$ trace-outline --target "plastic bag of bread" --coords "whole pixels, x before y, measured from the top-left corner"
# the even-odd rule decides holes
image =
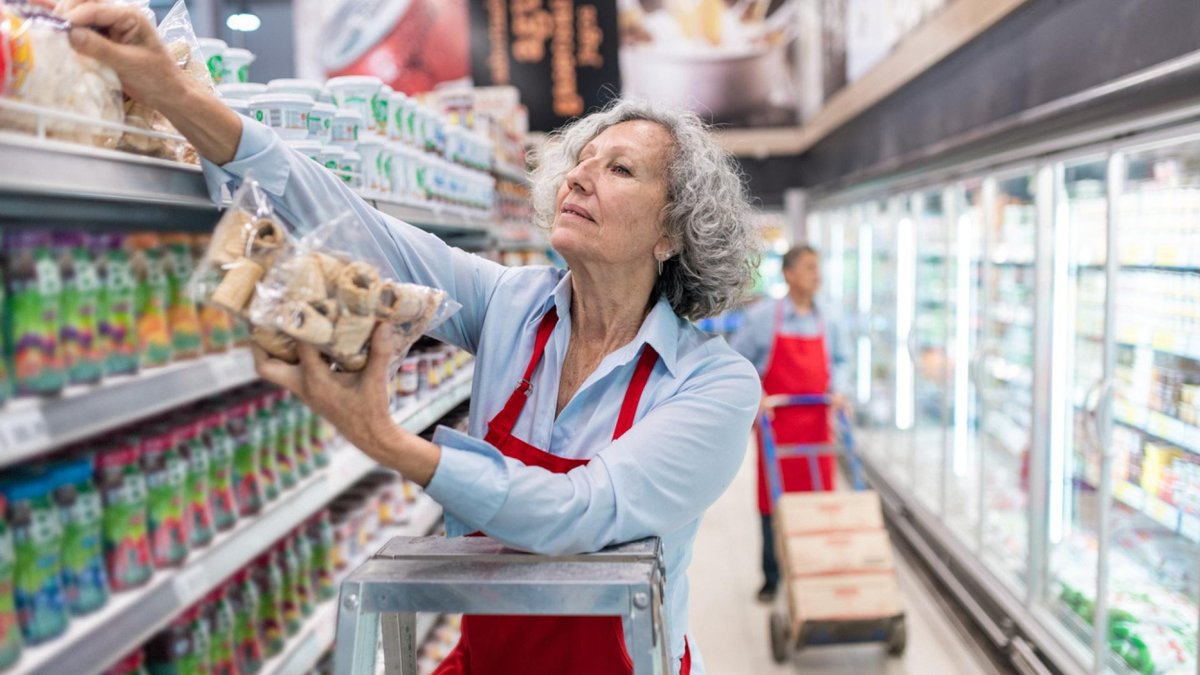
[[[62,117],[46,116],[44,120],[46,134],[53,138],[108,148],[115,148],[122,133],[119,128],[88,123],[98,121],[119,125],[124,122],[125,112],[120,81],[113,70],[88,57],[77,54],[69,44],[69,26],[63,18],[39,6],[28,4],[0,4],[0,44],[7,44],[8,63],[0,63],[0,96],[23,103],[66,113]],[[39,127],[36,115],[0,105],[0,127],[34,134]]]
[[[249,318],[258,333],[255,338],[268,352],[283,358],[289,355],[285,349],[279,349],[278,335],[316,345],[340,371],[357,371],[366,366],[372,333],[380,322],[390,322],[398,339],[394,358],[403,357],[421,335],[437,326],[461,307],[442,291],[419,285],[399,282],[392,278],[387,264],[380,266],[368,261],[383,259],[369,233],[348,213],[321,226],[298,240],[280,255],[259,285],[249,308]],[[330,246],[334,241],[343,249]]]
[[[258,285],[284,250],[294,244],[282,222],[276,218],[272,207],[257,181],[248,178],[234,195],[230,206],[219,220],[203,256],[197,265],[189,285],[193,299],[204,306],[223,310],[244,321]],[[284,345],[270,352],[276,357],[289,359],[295,358],[294,345]]]

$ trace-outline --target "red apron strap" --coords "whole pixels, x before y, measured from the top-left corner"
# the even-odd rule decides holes
[[[651,373],[658,359],[658,355],[654,348],[647,343],[644,348],[626,391],[616,424],[613,436],[614,442],[632,427],[641,396]]]
[[[546,346],[557,322],[556,308],[552,307],[543,317],[539,325],[533,350],[529,363],[519,384],[511,395],[503,408],[488,424],[489,429],[498,435],[506,437],[510,435],[522,411],[532,387],[531,379],[543,355]]]

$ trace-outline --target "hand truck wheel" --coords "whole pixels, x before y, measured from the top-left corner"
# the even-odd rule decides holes
[[[905,650],[907,641],[907,634],[905,618],[902,615],[891,620],[886,636],[887,653],[891,656],[901,656]]]
[[[790,648],[790,627],[787,617],[778,612],[771,612],[769,619],[769,627],[772,655],[775,662],[782,665],[788,660]]]

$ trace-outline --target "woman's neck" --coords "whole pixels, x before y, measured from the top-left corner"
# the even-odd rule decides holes
[[[656,282],[653,269],[643,270],[609,270],[599,273],[582,266],[572,268],[572,293],[571,316],[572,336],[581,338],[585,345],[603,346],[605,353],[609,353],[628,343],[636,335],[649,311],[648,300]]]

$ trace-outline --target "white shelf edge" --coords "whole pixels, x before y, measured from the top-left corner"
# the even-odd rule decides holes
[[[229,352],[208,355],[147,370],[134,375],[111,377],[95,385],[68,387],[61,396],[18,398],[0,408],[0,447],[5,448],[0,458],[0,466],[15,464],[83,439],[94,436],[254,381],[258,379],[249,350],[241,348]],[[25,437],[18,441],[17,433]]]
[[[316,664],[327,650],[333,647],[336,635],[337,597],[320,603],[297,633],[288,642],[281,653],[263,665],[260,675],[290,675],[307,672]],[[371,545],[349,564],[345,572],[338,577],[337,586],[353,570],[360,566],[393,537],[400,536],[424,536],[429,534],[441,519],[441,507],[423,492],[408,511],[412,516],[407,524],[388,527],[381,531],[372,541]],[[437,614],[422,614],[417,617],[416,644],[421,645],[437,623]]]
[[[221,534],[206,548],[193,554],[181,569],[157,571],[145,587],[114,595],[105,606],[89,616],[74,619],[63,636],[24,651],[13,673],[96,673],[104,670],[151,637],[179,613],[199,601],[213,589],[260,554],[267,547],[298,526],[377,466],[375,461],[347,445],[331,450],[331,465],[309,477],[256,516],[239,521],[232,530]],[[440,388],[436,396],[396,412],[396,422],[411,430],[421,431],[469,396],[474,369],[468,367]],[[425,528],[432,528],[442,512],[434,503],[432,512],[420,499],[414,506],[413,517],[433,518]],[[112,643],[119,639],[121,643],[118,649]],[[431,504],[432,499],[422,495]]]

